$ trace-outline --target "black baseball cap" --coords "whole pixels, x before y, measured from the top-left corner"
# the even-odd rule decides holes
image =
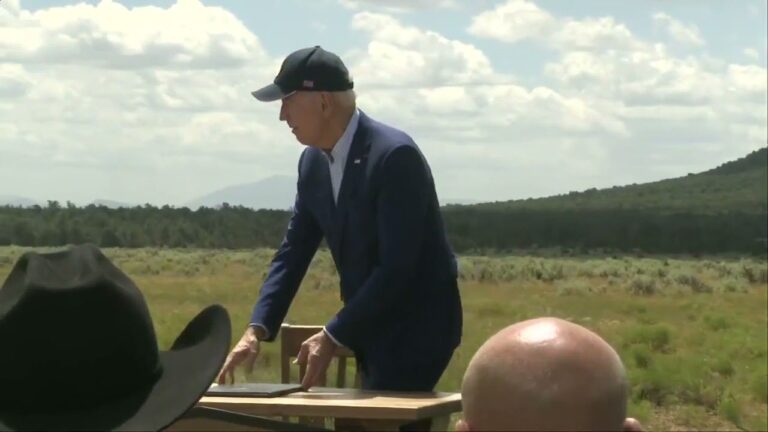
[[[288,55],[283,62],[274,82],[252,93],[255,98],[261,101],[267,102],[281,99],[296,91],[345,91],[353,88],[354,84],[345,65],[337,55],[318,46],[300,49]]]

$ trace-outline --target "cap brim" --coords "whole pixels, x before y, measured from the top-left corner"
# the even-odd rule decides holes
[[[294,92],[286,92],[282,90],[279,86],[273,83],[266,86],[262,88],[252,92],[253,96],[260,101],[269,102],[279,100],[288,96]]]
[[[187,326],[174,343],[170,351],[160,351],[160,360],[163,365],[163,374],[156,383],[139,389],[117,400],[106,402],[98,406],[63,412],[55,409],[56,401],[48,401],[49,408],[41,398],[41,413],[0,413],[0,431],[33,430],[107,430],[122,431],[145,430],[163,430],[180,417],[200,399],[214,381],[228,353],[231,335],[230,319],[226,310],[218,305],[212,305],[200,312]]]

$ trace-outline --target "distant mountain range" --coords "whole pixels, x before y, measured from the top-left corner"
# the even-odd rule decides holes
[[[36,205],[43,207],[47,206],[47,202],[40,202],[29,198],[12,195],[0,195],[0,206],[29,207]],[[121,208],[119,207],[130,208],[137,205],[118,201],[103,199],[97,199],[90,203],[97,206],[102,206],[110,208]],[[66,203],[59,202],[60,205],[65,206]]]
[[[255,209],[271,209],[286,210],[291,208],[295,199],[296,187],[296,181],[295,177],[276,175],[254,182],[230,186],[212,192],[183,204],[191,209],[196,209],[202,206],[213,208],[219,207],[224,203],[234,206],[238,205]]]
[[[13,195],[0,195],[0,205],[4,206],[8,205],[18,207],[27,207],[39,204],[37,201],[24,197]]]
[[[184,203],[188,208],[195,209],[201,206],[212,207],[217,207],[226,202],[230,205],[239,205],[256,209],[289,209],[293,206],[296,190],[296,178],[287,176],[271,176],[260,181],[235,185],[217,190],[197,199]],[[445,204],[475,204],[481,201],[468,199],[449,199],[443,200]]]

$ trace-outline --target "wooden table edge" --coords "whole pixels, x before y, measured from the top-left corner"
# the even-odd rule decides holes
[[[231,410],[237,410],[248,414],[260,416],[315,416],[366,419],[399,420],[409,421],[450,415],[462,410],[461,393],[436,392],[432,394],[443,400],[434,405],[422,407],[358,407],[342,406],[330,407],[326,405],[294,405],[282,403],[271,405],[267,402],[271,399],[285,400],[287,398],[252,398],[236,397],[204,396],[198,401],[198,405]],[[392,392],[391,396],[396,397],[403,392]],[[388,395],[388,392],[376,392],[380,395]],[[413,397],[413,395],[407,395],[403,398]],[[327,389],[331,391],[338,391],[338,389]],[[253,403],[254,399],[258,399],[258,403]],[[301,392],[294,395],[300,396]]]

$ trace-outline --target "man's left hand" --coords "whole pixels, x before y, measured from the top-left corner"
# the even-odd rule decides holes
[[[301,384],[306,391],[313,386],[318,385],[325,374],[335,352],[337,347],[333,340],[322,330],[302,343],[302,344],[295,363],[307,366],[306,372]]]

